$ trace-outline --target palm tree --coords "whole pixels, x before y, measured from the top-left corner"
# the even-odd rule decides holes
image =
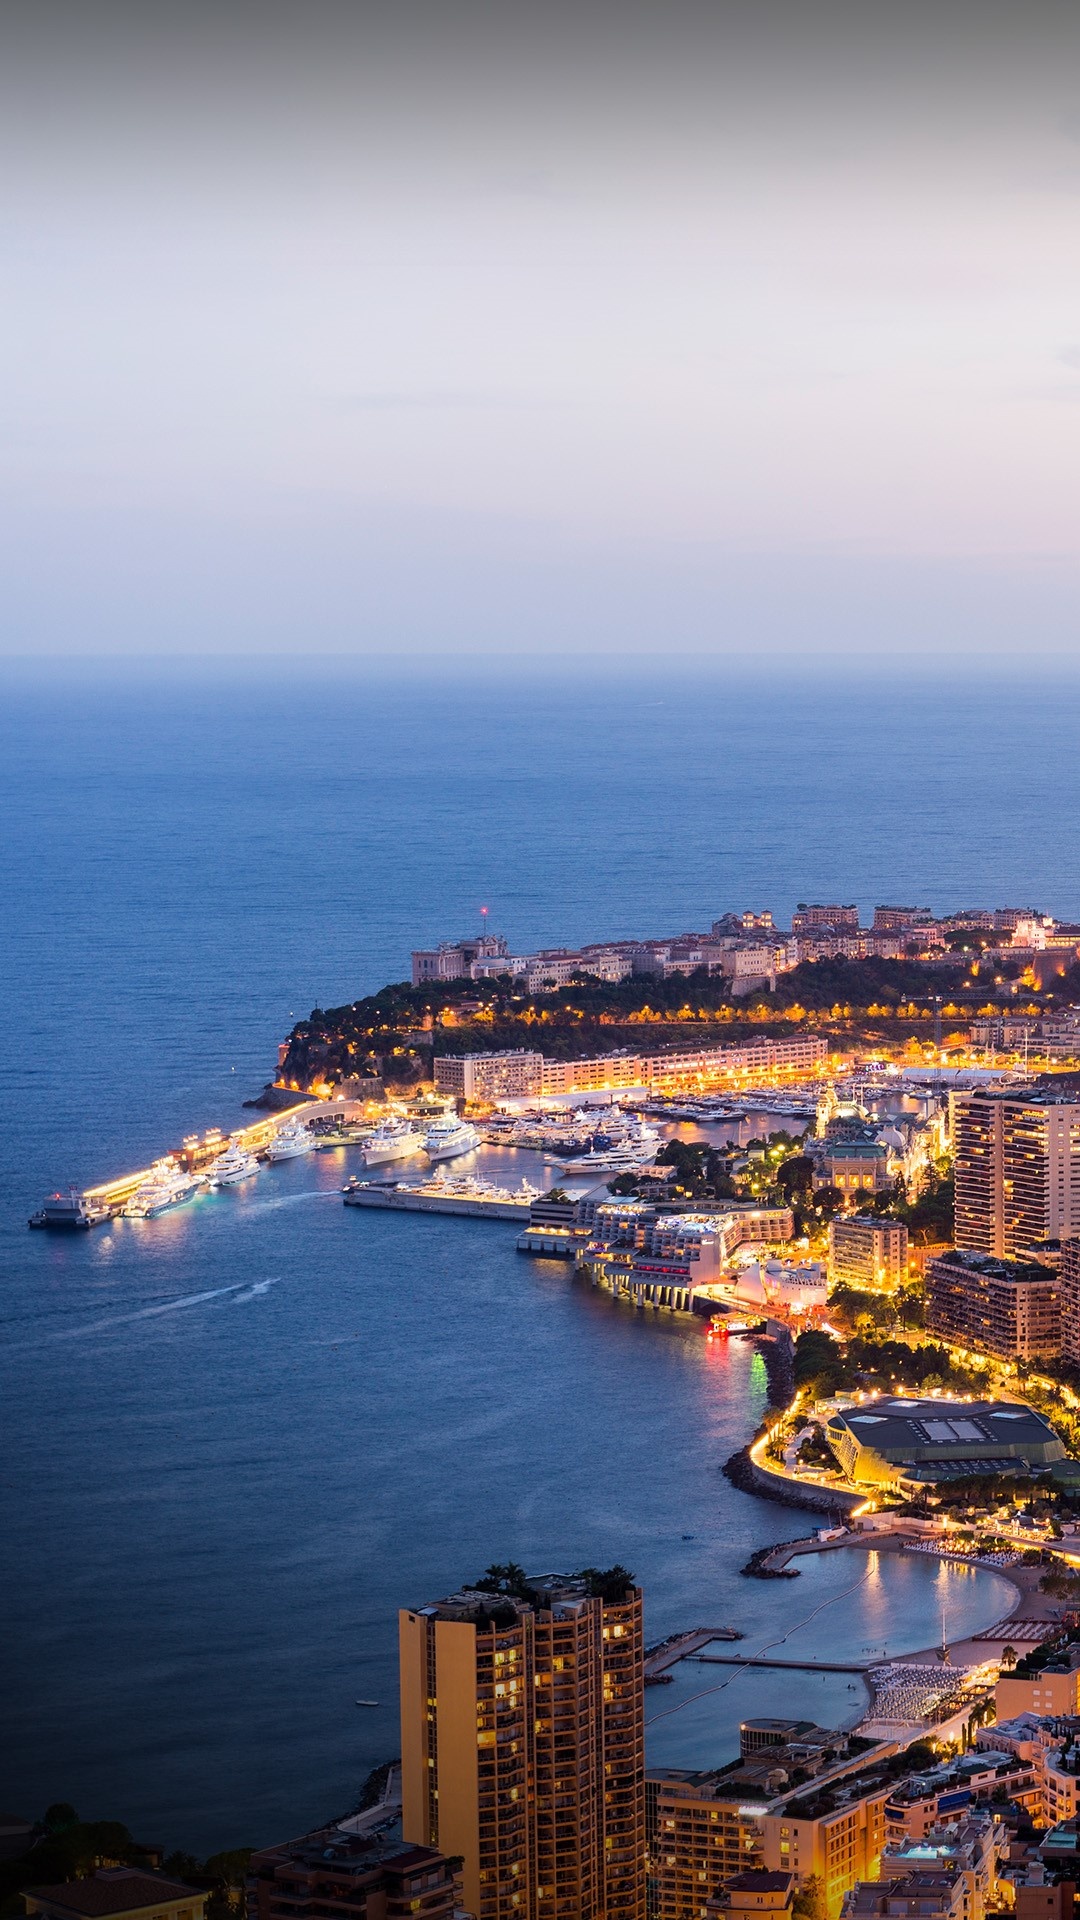
[[[1006,1646],[1003,1650],[1001,1658],[1001,1664],[1011,1669],[1017,1664],[1018,1656],[1015,1648],[1011,1644]]]

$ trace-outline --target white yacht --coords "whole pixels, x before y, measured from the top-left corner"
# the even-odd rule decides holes
[[[188,1173],[170,1158],[156,1162],[150,1174],[128,1201],[124,1209],[125,1216],[131,1218],[150,1218],[194,1198],[203,1183],[202,1177]]]
[[[454,1116],[448,1116],[435,1122],[430,1128],[424,1140],[424,1150],[433,1162],[454,1157],[470,1152],[480,1144],[480,1136],[474,1127]]]
[[[380,1123],[368,1137],[363,1148],[362,1156],[364,1167],[372,1167],[412,1156],[425,1150],[426,1136],[408,1120],[387,1120]]]
[[[219,1188],[236,1185],[257,1173],[260,1168],[256,1156],[239,1145],[232,1145],[211,1166],[209,1176],[210,1184]]]
[[[658,1148],[656,1144],[632,1144],[628,1142],[607,1148],[592,1149],[581,1155],[561,1162],[561,1172],[575,1176],[607,1175],[612,1173],[633,1172],[656,1159]]]
[[[293,1158],[313,1150],[316,1144],[315,1137],[307,1127],[295,1122],[288,1122],[281,1127],[267,1146],[267,1157],[272,1162]]]

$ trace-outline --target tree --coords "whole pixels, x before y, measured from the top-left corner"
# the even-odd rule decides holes
[[[795,1193],[807,1194],[812,1190],[814,1166],[809,1156],[796,1154],[782,1163],[777,1172],[776,1179],[777,1184],[789,1200]]]
[[[793,1920],[827,1920],[827,1911],[824,1885],[820,1876],[811,1873],[794,1895],[792,1910]]]
[[[1001,1660],[1001,1664],[1011,1669],[1015,1667],[1017,1662],[1018,1656],[1015,1648],[1010,1644],[1003,1649]]]

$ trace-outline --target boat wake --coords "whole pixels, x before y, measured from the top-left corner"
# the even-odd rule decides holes
[[[230,1296],[238,1304],[265,1295],[280,1277],[274,1277],[263,1281],[238,1283],[185,1296],[128,1313],[108,1316],[92,1322],[46,1334],[40,1340],[21,1344],[36,1346],[62,1340],[79,1338],[152,1318],[163,1316]]]

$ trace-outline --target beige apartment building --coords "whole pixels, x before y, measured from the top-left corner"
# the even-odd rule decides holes
[[[1044,1241],[1080,1235],[1080,1103],[1052,1089],[1040,1089],[1020,1097],[1004,1093],[964,1093],[953,1096],[952,1126],[955,1154],[955,1240],[958,1247],[1009,1258]]]
[[[832,1286],[843,1284],[869,1291],[892,1292],[905,1281],[908,1268],[908,1229],[899,1222],[855,1214],[834,1219],[830,1224],[828,1265],[829,1281]]]
[[[644,1700],[641,1590],[556,1575],[520,1582],[513,1594],[467,1589],[438,1603],[400,1614],[403,1834],[407,1841],[462,1858],[465,1906],[483,1920],[645,1920]]]
[[[927,1333],[969,1352],[1007,1359],[1057,1355],[1062,1349],[1062,1284],[1058,1273],[1035,1262],[1001,1258],[983,1253],[953,1249],[931,1260],[927,1270]]]
[[[1014,1674],[1001,1675],[994,1693],[998,1720],[1010,1720],[1023,1713],[1031,1713],[1042,1716],[1072,1716],[1080,1712],[1080,1648],[1075,1648],[1053,1664],[1026,1677]]]
[[[646,1778],[647,1829],[651,1920],[701,1920],[720,1888],[749,1869],[760,1869],[762,1858],[761,1814],[742,1803],[742,1795],[728,1784],[722,1771],[650,1770]]]
[[[862,1789],[849,1781],[815,1796],[794,1800],[781,1810],[765,1814],[761,1820],[763,1864],[768,1871],[792,1871],[801,1885],[812,1874],[822,1881],[828,1920],[837,1920],[845,1894],[861,1880],[873,1878],[886,1837],[885,1808],[890,1789],[882,1783]]]

